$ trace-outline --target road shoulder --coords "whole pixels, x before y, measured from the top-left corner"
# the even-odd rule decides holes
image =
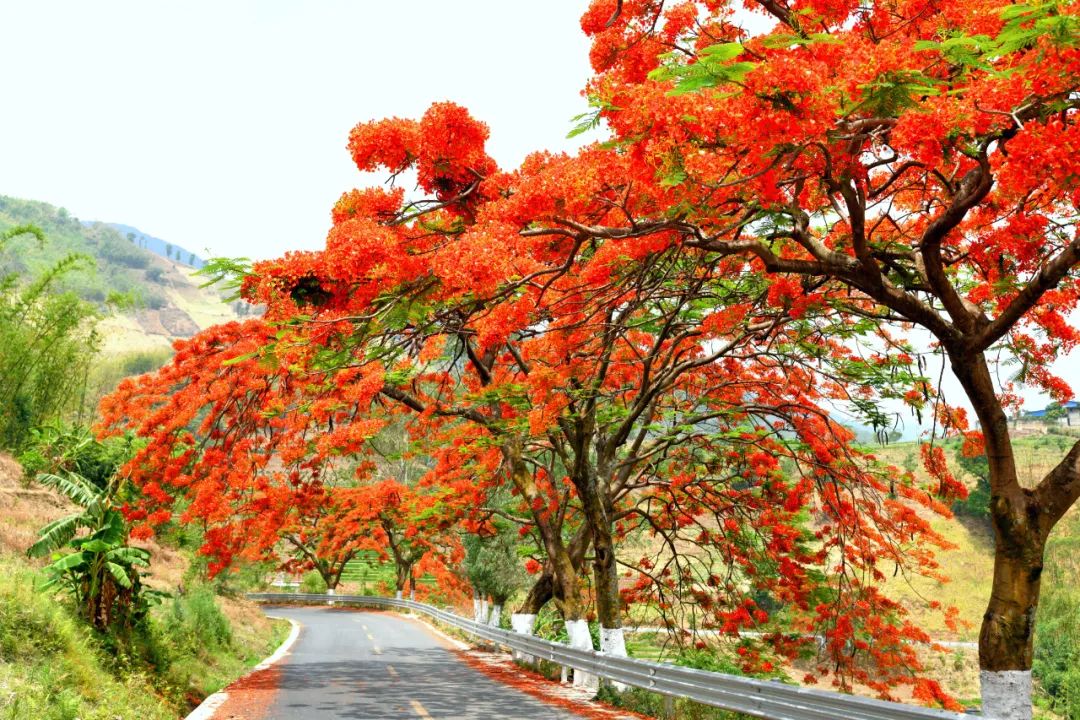
[[[222,690],[209,696],[184,719],[187,720],[212,720],[216,718],[243,717],[259,717],[262,711],[268,708],[273,698],[273,692],[276,688],[278,671],[276,666],[288,653],[300,636],[301,624],[291,618],[269,615],[270,618],[287,620],[291,626],[290,634],[273,653],[258,664],[251,671]]]

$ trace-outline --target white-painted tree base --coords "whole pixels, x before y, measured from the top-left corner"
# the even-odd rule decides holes
[[[982,706],[982,717],[997,720],[1031,720],[1032,716],[1031,694],[1032,690],[1032,677],[1030,671],[980,671]]]
[[[395,592],[395,598],[399,600],[403,599],[403,592],[399,590]]]
[[[536,618],[536,614],[511,613],[511,624],[512,630],[516,633],[529,636],[534,635],[534,630]],[[514,650],[514,660],[527,664],[532,664],[536,661],[534,657]]]
[[[627,657],[623,628],[600,628],[600,650],[608,655],[620,657]]]
[[[487,624],[489,615],[489,602],[487,599],[483,599],[480,604],[479,616],[477,621],[483,624]]]
[[[502,605],[493,605],[491,611],[489,622],[490,626],[498,627],[501,621],[502,611]]]
[[[627,657],[624,633],[622,628],[607,628],[601,627],[600,632],[600,649],[604,654],[615,657]],[[627,689],[626,685],[622,683],[612,682],[611,684],[617,691],[621,692]]]
[[[327,596],[332,596],[336,595],[336,590],[333,588],[328,588],[326,592]],[[328,602],[328,606],[335,606],[335,601],[332,600]]]
[[[481,602],[479,597],[473,596],[473,612],[474,610],[473,619],[474,622],[481,622]]]
[[[595,650],[587,621],[583,620],[566,621],[566,627],[569,640],[569,646],[576,649]],[[573,685],[592,689],[598,687],[598,677],[594,675],[575,668]]]

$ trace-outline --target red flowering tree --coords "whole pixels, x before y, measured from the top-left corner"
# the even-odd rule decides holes
[[[338,558],[329,574],[333,575],[359,540],[328,519],[347,509],[336,487],[341,454],[356,453],[386,422],[368,419],[342,425],[341,420],[353,414],[354,403],[373,396],[377,386],[327,384],[325,377],[292,377],[287,363],[296,362],[309,350],[296,345],[291,356],[282,351],[283,366],[265,362],[260,351],[276,337],[276,330],[259,320],[221,325],[179,344],[173,362],[155,374],[125,381],[101,406],[103,432],[120,432],[127,428],[151,439],[127,466],[143,500],[125,512],[136,524],[132,534],[146,536],[178,511],[180,521],[200,525],[205,533],[201,553],[211,558],[211,575],[227,567],[236,556],[257,559],[286,555],[278,545],[283,539],[307,561],[332,539]]]
[[[611,579],[620,520],[632,518],[671,545],[695,532],[701,546],[728,553],[744,578],[763,566],[795,583],[805,566],[823,565],[841,602],[809,608],[829,624],[826,647],[856,679],[858,652],[883,668],[912,665],[899,641],[919,635],[873,587],[883,558],[934,572],[925,544],[936,540],[913,506],[935,507],[934,497],[855,451],[821,404],[843,400],[881,429],[880,400],[897,398],[921,411],[934,396],[914,343],[897,338],[895,329],[921,325],[948,358],[978,416],[981,435],[967,427],[962,413],[937,404],[944,429],[987,444],[998,550],[992,599],[979,641],[988,713],[1023,717],[1043,543],[1054,524],[1080,494],[1079,448],[1033,490],[1019,487],[1001,398],[986,353],[999,346],[1022,360],[1026,378],[1063,397],[1069,391],[1042,367],[1077,337],[1065,317],[1076,305],[1076,154],[1057,152],[1076,144],[1076,22],[1074,5],[1015,6],[1003,14],[988,4],[763,2],[750,6],[771,20],[772,30],[750,37],[728,3],[598,0],[582,20],[593,40],[591,98],[612,139],[572,156],[533,155],[513,172],[501,172],[483,149],[488,129],[452,103],[436,104],[418,121],[394,119],[359,125],[349,142],[360,170],[416,171],[420,200],[397,189],[351,191],[337,203],[325,250],[259,264],[244,281],[245,296],[268,307],[267,325],[240,352],[205,350],[106,404],[114,419],[134,407],[141,433],[158,438],[142,455],[150,505],[171,495],[149,473],[202,502],[202,517],[226,516],[269,475],[262,470],[278,452],[288,472],[316,474],[332,453],[356,454],[384,421],[369,408],[409,414],[440,457],[437,475],[482,508],[494,487],[510,487],[522,501],[517,516],[548,556],[531,598],[560,600],[568,619],[579,619],[582,559],[592,545],[598,608],[606,626],[618,620]],[[675,547],[642,593],[676,592],[711,610],[734,593]],[[792,523],[792,497],[830,518],[817,531],[828,550],[814,558]],[[943,500],[964,491],[932,448],[924,458]],[[727,605],[717,616],[723,625],[742,626],[757,613]],[[772,583],[769,589],[797,606],[805,588]],[[797,473],[782,474],[762,457],[786,457]],[[761,555],[747,531],[766,527]],[[214,507],[196,483],[228,498]],[[225,476],[215,469],[224,458],[240,463]]]
[[[911,356],[865,360],[803,319],[814,302],[791,303],[792,292],[740,271],[741,260],[702,266],[671,229],[651,221],[635,228],[593,232],[597,221],[625,222],[635,211],[660,210],[670,191],[659,185],[633,193],[625,157],[599,148],[576,158],[533,157],[516,173],[497,173],[481,149],[487,131],[456,106],[434,105],[419,124],[400,120],[361,124],[349,145],[361,170],[383,166],[395,174],[414,167],[431,199],[406,202],[401,191],[352,191],[338,202],[326,250],[260,264],[244,283],[248,297],[267,306],[269,316],[324,350],[310,355],[320,375],[381,364],[384,382],[377,394],[393,411],[414,413],[425,435],[445,447],[435,473],[443,483],[470,476],[469,492],[506,481],[521,498],[527,531],[535,531],[548,558],[523,610],[536,610],[552,596],[572,623],[581,618],[580,565],[591,544],[597,609],[603,630],[614,633],[621,625],[615,549],[621,519],[634,512],[643,487],[660,494],[680,472],[673,448],[696,442],[737,449],[729,460],[738,467],[746,447],[785,453],[810,480],[796,493],[774,473],[750,473],[757,481],[726,491],[729,512],[746,496],[745,511],[727,517],[732,523],[760,522],[768,553],[743,562],[738,572],[750,574],[758,563],[826,564],[833,548],[845,553],[834,592],[845,601],[820,605],[808,620],[842,636],[827,646],[842,679],[870,680],[859,655],[849,652],[851,633],[866,632],[877,640],[869,661],[904,672],[878,675],[880,689],[919,668],[911,651],[893,653],[887,636],[926,639],[867,583],[882,577],[873,564],[884,557],[932,574],[934,563],[925,552],[907,556],[894,538],[913,536],[941,543],[905,504],[880,502],[899,485],[908,500],[944,510],[907,481],[887,483],[867,459],[847,447],[850,435],[830,422],[817,403],[824,398],[851,398],[844,381],[888,375],[907,390],[918,383]],[[822,534],[825,549],[814,556],[797,547],[789,521],[802,504],[815,499],[832,522]],[[820,573],[789,573],[788,603],[806,605]],[[730,595],[713,602],[719,625],[731,625],[722,613],[745,612],[745,602]],[[773,504],[782,497],[796,505],[782,512],[752,511],[763,484]],[[722,532],[699,542],[713,552],[733,547]],[[563,531],[568,516],[581,526],[569,543]],[[848,503],[837,486],[857,497]]]
[[[1045,364],[1076,344],[1077,328],[1066,319],[1078,300],[1077,174],[1078,26],[1076,4],[919,3],[760,2],[749,5],[773,24],[766,34],[749,35],[728,3],[596,0],[581,23],[593,39],[591,97],[627,158],[634,181],[669,188],[665,213],[633,213],[624,221],[583,229],[589,237],[676,231],[683,246],[701,249],[704,258],[742,257],[746,271],[767,273],[776,299],[797,308],[825,306],[820,318],[870,319],[868,334],[907,323],[927,330],[950,364],[977,416],[989,463],[996,545],[993,588],[979,639],[985,713],[995,717],[1028,717],[1033,629],[1046,536],[1080,494],[1080,444],[1033,489],[1019,485],[1002,392],[994,383],[988,353],[1002,350],[1022,363],[1023,378],[1062,400],[1072,392]],[[549,217],[549,232],[563,232],[558,211]]]
[[[349,522],[353,499],[347,489],[317,486],[303,486],[298,492],[282,493],[278,496],[285,504],[280,510],[285,517],[277,517],[274,511],[262,516],[263,526],[275,532],[278,540],[272,544],[262,543],[247,547],[245,554],[250,556],[256,548],[267,557],[284,556],[283,569],[292,572],[313,570],[319,574],[330,592],[335,592],[347,564],[360,552],[375,547],[371,538],[363,529]]]
[[[350,510],[342,515],[339,525],[357,529],[369,538],[368,546],[377,550],[382,558],[391,560],[395,567],[395,590],[400,598],[403,593],[415,591],[418,570],[437,572],[445,579],[455,576],[448,569],[460,562],[465,554],[456,534],[454,498],[441,487],[427,492],[393,479],[385,479],[359,486],[350,491]],[[449,595],[460,594],[463,583],[455,578],[452,587],[439,588]]]

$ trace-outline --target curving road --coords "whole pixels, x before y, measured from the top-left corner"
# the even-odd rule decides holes
[[[334,719],[383,720],[413,718],[440,720],[570,720],[582,717],[544,704],[469,667],[420,624],[388,614],[313,607],[265,607],[267,614],[294,619],[303,627],[289,655],[276,666],[276,692],[263,720],[329,720]]]

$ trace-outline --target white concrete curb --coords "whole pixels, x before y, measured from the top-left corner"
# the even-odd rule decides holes
[[[272,654],[257,665],[243,677],[255,672],[269,668],[283,658],[297,639],[301,628],[300,624],[290,618],[284,618],[268,615],[267,617],[274,619],[287,619],[291,626],[291,632],[281,645]],[[228,698],[227,688],[209,696],[187,716],[184,720],[212,720],[216,711],[223,705]]]

